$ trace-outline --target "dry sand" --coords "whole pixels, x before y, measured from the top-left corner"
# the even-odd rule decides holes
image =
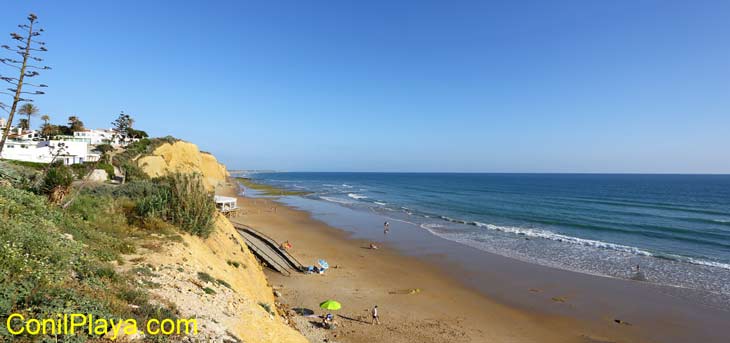
[[[340,327],[328,331],[314,327],[315,318],[300,317],[293,319],[299,329],[313,342],[375,342],[626,342],[640,341],[636,328],[618,325],[608,330],[596,324],[565,317],[530,312],[498,303],[464,286],[458,281],[446,276],[435,266],[413,257],[404,256],[386,246],[380,246],[378,250],[368,249],[369,242],[350,238],[347,233],[312,218],[309,213],[284,206],[270,199],[239,197],[239,206],[246,210],[231,221],[251,226],[280,242],[287,240],[293,244],[292,255],[305,264],[313,264],[320,258],[326,259],[332,267],[323,275],[309,275],[299,274],[288,277],[267,270],[268,281],[282,294],[278,301],[293,309],[298,308],[309,309],[319,316],[325,312],[317,307],[322,300],[334,299],[343,303],[343,308],[335,313]],[[371,325],[369,311],[375,305],[379,306],[382,325]]]

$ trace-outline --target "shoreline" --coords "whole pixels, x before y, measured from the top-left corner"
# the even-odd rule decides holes
[[[407,279],[390,277],[403,272],[406,265],[408,274],[421,276],[438,287],[438,292],[457,298],[467,306],[477,305],[481,310],[469,311],[467,318],[482,320],[453,321],[465,311],[446,311],[437,319],[456,331],[470,332],[471,341],[483,341],[477,330],[499,331],[496,341],[614,342],[654,341],[663,342],[683,342],[697,340],[708,342],[722,342],[725,338],[720,334],[730,313],[695,303],[678,296],[671,287],[573,272],[521,261],[483,251],[416,230],[410,230],[392,223],[392,233],[384,240],[381,229],[373,226],[372,218],[357,218],[368,215],[336,205],[316,203],[326,208],[313,210],[310,203],[299,197],[261,198],[238,197],[248,214],[237,218],[243,223],[249,224],[280,241],[288,240],[296,245],[293,254],[304,263],[311,263],[324,256],[332,265],[338,260],[347,260],[357,266],[357,273],[347,275],[356,279],[347,286],[354,288],[369,288],[382,285],[372,280],[370,268],[382,268],[384,264],[401,266],[377,277],[390,278],[394,288],[414,287]],[[304,294],[324,294],[313,291],[307,282],[293,282],[274,273],[267,273],[271,281],[294,289],[293,300],[283,291],[289,304],[301,304],[305,299]],[[414,318],[408,314],[434,301],[423,293],[416,295],[423,304],[413,303],[403,309],[402,316],[415,323],[426,318]],[[334,238],[341,247],[332,257],[313,254]],[[370,242],[376,242],[382,249],[375,251],[365,249]],[[381,299],[377,294],[369,294],[360,298]],[[370,340],[363,338],[345,342],[365,342]],[[494,321],[495,317],[512,319],[507,321]],[[357,259],[367,259],[369,263],[360,263]],[[469,267],[467,261],[479,261]]]
[[[324,313],[316,307],[320,301],[331,298],[343,302],[343,310],[335,314],[346,316],[337,318],[343,325],[339,330],[325,332],[331,340],[342,342],[443,342],[447,341],[472,342],[494,341],[507,342],[608,342],[612,341],[631,342],[648,341],[635,326],[610,324],[585,321],[559,314],[549,314],[505,304],[494,300],[443,271],[439,263],[404,254],[389,243],[379,243],[379,250],[368,249],[369,240],[354,238],[351,233],[313,218],[311,213],[288,206],[269,198],[239,197],[239,204],[246,212],[230,221],[252,226],[279,241],[289,240],[294,246],[291,253],[305,264],[314,264],[317,259],[324,258],[333,266],[325,275],[297,275],[286,277],[271,271],[266,272],[270,282],[283,296],[278,300],[292,308],[308,308],[318,315]],[[377,304],[380,309],[384,326],[369,325],[368,309]],[[300,330],[306,334],[312,324],[300,317],[295,322]],[[430,256],[436,261],[444,256]]]

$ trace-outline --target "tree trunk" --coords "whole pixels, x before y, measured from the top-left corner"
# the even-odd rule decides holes
[[[21,69],[18,83],[13,103],[8,118],[4,131],[0,140],[0,156],[2,153],[6,140],[10,133],[10,130],[15,112],[16,112],[17,106],[19,102],[22,89],[23,79],[24,81],[26,67],[28,58],[30,54],[31,41],[33,36],[33,25],[34,21],[31,20],[30,22],[27,41],[25,49],[25,53],[23,56],[23,61]]]

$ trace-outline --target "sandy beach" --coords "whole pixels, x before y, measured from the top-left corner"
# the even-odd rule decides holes
[[[308,275],[300,274],[289,277],[268,270],[267,275],[273,287],[281,293],[280,302],[290,309],[309,309],[319,316],[325,312],[317,307],[322,300],[335,299],[343,304],[343,308],[335,313],[340,326],[335,330],[325,330],[314,327],[315,318],[295,316],[294,321],[297,327],[313,341],[362,342],[630,342],[648,341],[634,326],[581,321],[565,316],[527,311],[493,301],[445,274],[437,267],[420,259],[403,255],[386,245],[380,244],[377,250],[369,249],[370,241],[354,239],[344,231],[312,218],[309,213],[285,206],[271,199],[239,197],[239,206],[245,209],[233,222],[248,225],[270,236],[280,242],[287,240],[293,244],[292,254],[304,264],[313,264],[320,258],[326,259],[332,267],[324,275]],[[369,312],[373,305],[379,305],[382,325],[372,325]],[[529,290],[525,290],[525,296],[529,296]]]

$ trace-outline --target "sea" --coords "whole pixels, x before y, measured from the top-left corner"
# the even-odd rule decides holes
[[[303,197],[380,215],[394,221],[406,223],[428,234],[474,248],[531,263],[583,273],[615,278],[632,279],[716,295],[722,308],[730,308],[730,175],[564,174],[440,173],[317,173],[280,172],[245,174],[256,182],[291,190],[308,192]]]

